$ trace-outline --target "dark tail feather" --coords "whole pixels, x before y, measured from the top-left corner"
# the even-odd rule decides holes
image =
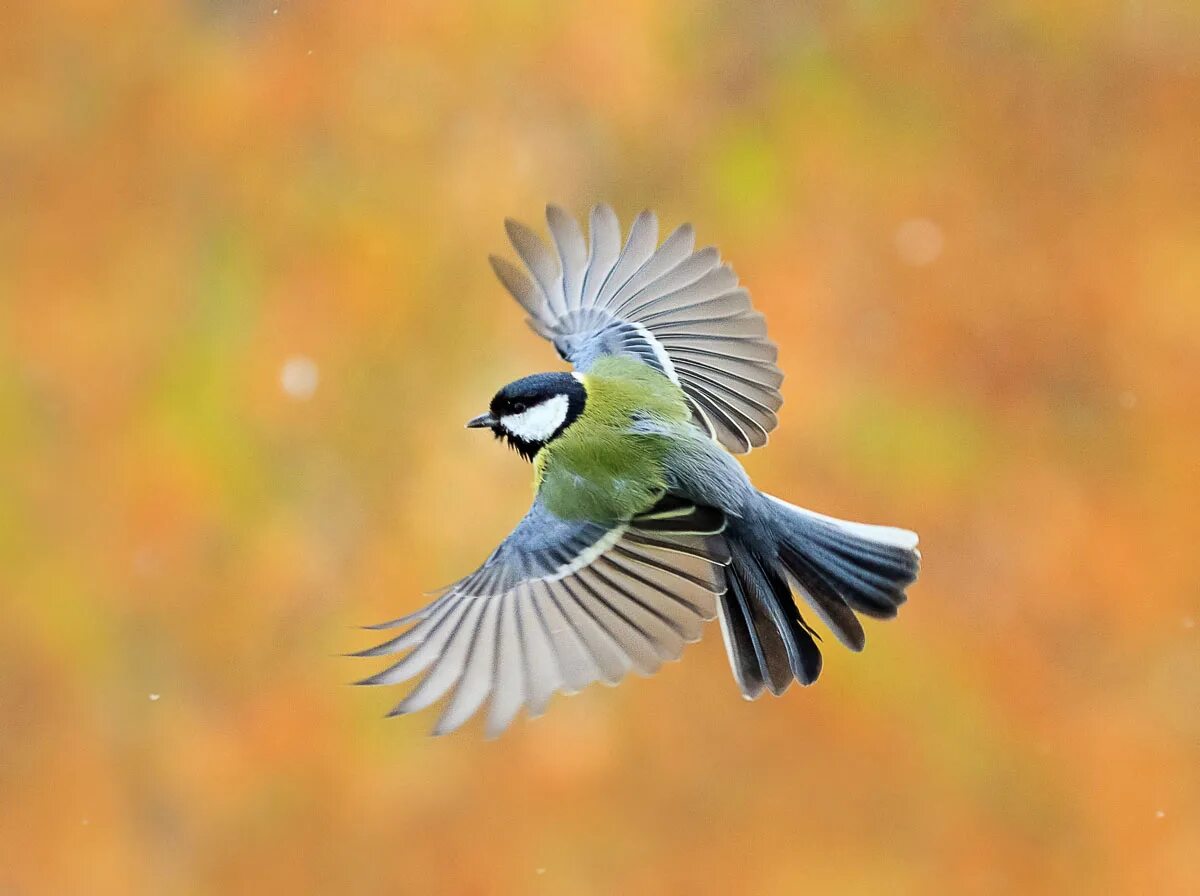
[[[809,605],[847,647],[858,652],[865,645],[865,635],[855,612],[878,618],[893,618],[906,599],[905,588],[915,580],[920,565],[916,534],[906,530],[848,522],[817,514],[763,495],[763,519],[730,526],[725,535],[731,557],[727,572],[728,589],[721,601],[721,623],[734,675],[744,695],[753,700],[765,688],[778,695],[795,679],[806,685],[816,680],[822,666],[814,632],[803,620],[786,581],[790,578]]]
[[[747,544],[746,540],[734,536],[728,539],[731,557],[727,572],[728,589],[720,602],[722,628],[735,677],[745,697],[755,699],[765,687],[775,695],[782,694],[794,678],[806,685],[816,680],[821,670],[822,658],[814,639],[815,633],[803,622],[782,572]]]
[[[905,589],[918,577],[920,558],[917,535],[907,530],[849,522],[814,513],[768,496],[780,545],[780,559],[816,610],[847,645],[856,650],[863,646],[860,627],[850,610],[877,618],[892,619],[906,599]]]

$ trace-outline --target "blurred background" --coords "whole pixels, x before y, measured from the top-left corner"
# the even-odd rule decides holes
[[[0,893],[1141,893],[1200,893],[1200,469],[1200,6],[1151,2],[604,3],[79,2],[6,4],[0,22]],[[643,206],[658,210],[665,230],[688,220],[734,264],[780,345],[786,403],[770,446],[745,460],[760,487],[825,512],[920,530],[925,572],[897,622],[869,625],[867,652],[851,656],[829,638],[820,683],[750,704],[738,697],[716,628],[657,676],[555,700],[548,715],[487,743],[478,724],[444,740],[426,737],[435,715],[383,720],[400,691],[346,687],[381,664],[339,656],[379,640],[354,628],[419,608],[424,592],[472,569],[526,510],[530,471],[517,457],[461,425],[507,380],[560,366],[489,272],[507,214],[538,225],[548,199],[583,215],[597,199],[614,203],[625,226]]]

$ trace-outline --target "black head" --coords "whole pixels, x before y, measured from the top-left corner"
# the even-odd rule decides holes
[[[498,438],[503,438],[525,458],[530,461],[544,445],[556,438],[580,416],[586,403],[587,395],[582,383],[571,373],[540,373],[509,383],[494,396],[488,412],[467,422],[469,428],[489,427]]]

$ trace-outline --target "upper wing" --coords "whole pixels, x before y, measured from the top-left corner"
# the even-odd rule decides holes
[[[458,728],[490,697],[487,730],[491,737],[507,728],[522,706],[539,716],[555,691],[573,692],[598,679],[614,685],[630,668],[646,675],[655,672],[664,660],[678,659],[685,642],[698,641],[702,622],[716,616],[715,596],[724,592],[723,564],[729,561],[720,532],[725,525],[722,512],[668,497],[646,514],[613,526],[557,518],[537,500],[525,518],[484,564],[419,612],[372,628],[412,625],[395,639],[355,655],[376,656],[412,649],[403,659],[360,684],[394,684],[424,673],[424,678],[391,713],[402,714],[424,708],[454,690],[433,732],[438,735]]]
[[[589,244],[576,221],[560,208],[548,205],[547,220],[554,244],[553,251],[532,230],[510,219],[506,223],[507,234],[533,278],[508,261],[492,255],[491,264],[502,283],[528,313],[530,326],[553,343],[562,356],[583,371],[599,356],[620,354],[638,357],[664,373],[684,390],[698,424],[734,454],[763,445],[777,422],[782,374],[776,365],[777,347],[767,339],[763,315],[753,311],[748,294],[713,246],[695,252],[692,225],[682,225],[657,246],[657,216],[646,210],[636,218],[622,249],[619,221],[610,206],[598,204],[591,211]]]

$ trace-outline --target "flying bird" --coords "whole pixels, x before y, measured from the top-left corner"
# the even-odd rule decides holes
[[[396,637],[355,656],[404,656],[361,684],[395,684],[422,677],[390,714],[410,714],[448,695],[434,734],[456,730],[487,703],[486,734],[502,733],[522,710],[540,716],[555,691],[573,693],[596,681],[615,684],[630,670],[648,676],[700,637],[705,622],[718,617],[734,679],[746,699],[815,682],[823,665],[816,632],[803,617],[794,594],[849,650],[860,651],[866,641],[858,615],[894,618],[919,570],[918,535],[905,529],[844,521],[804,509],[757,490],[734,456],[762,446],[777,423],[782,375],[776,364],[777,350],[734,272],[713,247],[695,250],[693,227],[683,224],[658,245],[658,219],[648,210],[637,216],[624,240],[615,211],[602,203],[591,210],[587,240],[575,219],[554,205],[546,211],[552,246],[523,224],[506,220],[507,233],[526,270],[494,255],[490,260],[497,277],[523,308],[533,329],[551,342],[575,371],[538,373],[505,385],[466,427],[489,430],[532,463],[536,495],[526,516],[477,570],[444,590],[425,608],[372,629],[402,629]]]

